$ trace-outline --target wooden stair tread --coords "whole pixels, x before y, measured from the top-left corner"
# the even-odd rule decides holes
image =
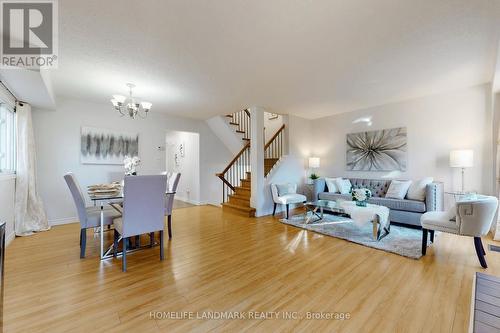
[[[254,217],[255,215],[255,208],[237,205],[229,203],[223,203],[222,206],[223,209],[229,209],[229,210],[239,214],[241,214],[245,216]]]
[[[233,198],[241,200],[246,200],[250,199],[248,197],[239,195],[235,193],[236,194],[232,194],[228,196],[231,198]]]
[[[233,204],[229,203],[226,202],[221,205],[226,206],[235,209],[248,212],[253,211],[255,211],[255,208],[249,207],[238,205]]]
[[[229,195],[227,203],[236,205],[241,206],[250,207],[250,197],[239,196],[233,195]]]
[[[239,187],[235,187],[235,192],[239,192],[237,191],[244,192],[249,192],[252,190],[248,187],[244,187],[238,186]]]
[[[228,123],[231,125],[239,126],[239,123],[236,123],[231,121],[231,122]]]
[[[242,140],[249,141],[251,140],[248,138],[242,138]]]

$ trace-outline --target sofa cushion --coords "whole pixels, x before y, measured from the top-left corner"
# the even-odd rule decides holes
[[[351,192],[352,186],[352,185],[349,179],[337,178],[336,177],[335,183],[338,190],[341,194],[348,194]]]
[[[337,179],[340,179],[338,178],[325,178],[325,182],[328,190],[328,192],[336,193],[340,191],[339,190],[336,184]]]
[[[387,191],[391,181],[387,180],[379,179],[381,180],[373,179],[368,179],[350,178],[353,188],[365,188],[369,189],[372,193],[373,197],[384,197]]]
[[[412,200],[416,200],[423,201],[425,200],[426,192],[427,185],[432,183],[433,182],[433,178],[431,177],[427,177],[420,180],[413,182],[412,183],[409,188],[407,194],[407,199]]]
[[[320,200],[329,200],[333,201],[338,200],[352,200],[352,196],[349,194],[344,194],[328,192],[323,192],[318,194],[318,196]]]
[[[404,199],[412,182],[411,180],[406,181],[392,180],[388,190],[385,196],[387,198]]]
[[[379,198],[373,197],[368,200],[369,204],[370,203],[388,207],[390,209],[398,210],[403,211],[407,211],[421,213],[426,212],[426,207],[425,202],[413,200],[396,199],[388,198]]]

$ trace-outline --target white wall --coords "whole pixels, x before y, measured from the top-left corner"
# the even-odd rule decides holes
[[[206,120],[206,122],[212,131],[219,139],[231,152],[233,156],[240,152],[243,147],[245,143],[242,139],[244,135],[235,131],[236,127],[229,124],[229,118],[225,116],[217,116]]]
[[[265,132],[264,130],[265,136],[265,143],[267,143],[270,139],[278,130],[283,124],[284,120],[282,115],[278,115],[278,118],[274,119],[269,119],[271,115],[271,113],[265,112],[264,115],[264,124]]]
[[[233,156],[214,135],[204,121],[167,116],[153,109],[147,120],[140,119],[134,120],[119,116],[108,103],[94,104],[79,100],[60,98],[57,111],[33,110],[33,123],[35,135],[38,169],[38,187],[46,208],[49,220],[53,224],[75,221],[76,211],[63,177],[66,172],[73,172],[78,178],[83,188],[89,185],[117,179],[123,174],[123,168],[118,165],[82,165],[79,159],[81,126],[91,126],[140,133],[139,153],[142,163],[138,170],[139,174],[154,174],[165,170],[165,152],[157,148],[165,146],[165,137],[167,130],[176,130],[196,132],[200,134],[201,201],[213,204],[220,204],[221,192],[221,185],[215,174],[223,169]]]
[[[312,121],[307,119],[291,115],[282,116],[276,121],[279,125],[275,126],[275,131],[285,123],[285,135],[284,140],[286,145],[285,150],[286,153],[265,179],[263,186],[263,190],[261,194],[264,199],[260,214],[265,215],[271,214],[273,209],[273,204],[270,186],[273,183],[279,184],[284,183],[294,183],[298,184],[298,191],[302,193],[306,174],[305,170],[307,158],[309,157],[312,143],[311,138],[311,125]],[[277,212],[284,210],[284,207],[278,206]],[[263,115],[267,117],[267,112]]]
[[[427,176],[433,176],[436,180],[443,181],[447,190],[460,188],[460,171],[448,167],[449,151],[455,149],[474,149],[474,167],[466,170],[466,189],[486,193],[493,193],[493,183],[491,177],[493,171],[491,127],[492,121],[492,112],[489,103],[491,89],[489,85],[481,85],[445,94],[416,99],[398,103],[385,105],[314,120],[312,124],[312,135],[314,144],[310,146],[312,154],[321,157],[321,167],[318,173],[323,176],[339,176],[369,178],[400,178],[417,179]],[[408,137],[407,172],[360,172],[346,171],[345,165],[346,155],[346,134],[359,131],[384,129],[396,127],[407,127]],[[371,117],[373,126],[368,126],[364,123],[354,123],[355,120],[364,117]]]
[[[201,200],[200,197],[200,168],[199,133],[180,131],[169,131],[166,135],[166,169],[170,172],[180,172],[181,176],[176,193],[176,199],[188,202],[194,204],[199,204]],[[184,156],[180,155],[179,148],[180,143],[184,145]],[[178,166],[175,162],[175,154],[178,154]]]
[[[0,175],[0,222],[6,222],[6,245],[15,238],[14,229],[14,208],[15,186],[15,176],[9,175]]]

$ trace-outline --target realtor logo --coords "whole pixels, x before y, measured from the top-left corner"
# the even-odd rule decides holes
[[[1,8],[1,21],[2,36],[1,59],[1,66],[14,66],[26,68],[53,68],[57,67],[57,4],[56,0],[29,1],[9,0],[0,0]]]

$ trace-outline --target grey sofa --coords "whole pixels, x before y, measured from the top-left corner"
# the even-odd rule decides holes
[[[376,179],[369,179],[349,178],[353,188],[367,188],[371,190],[373,197],[369,199],[369,203],[385,206],[390,209],[390,221],[413,226],[420,226],[420,217],[425,213],[429,211],[443,211],[444,194],[443,183],[439,182],[434,182],[428,185],[426,189],[426,197],[424,201],[418,201],[414,200],[385,198],[385,195],[392,180]],[[352,200],[351,194],[344,195],[339,193],[333,193],[329,192],[324,178],[321,178],[314,181],[313,194],[314,199],[329,200],[335,200],[339,199]]]

